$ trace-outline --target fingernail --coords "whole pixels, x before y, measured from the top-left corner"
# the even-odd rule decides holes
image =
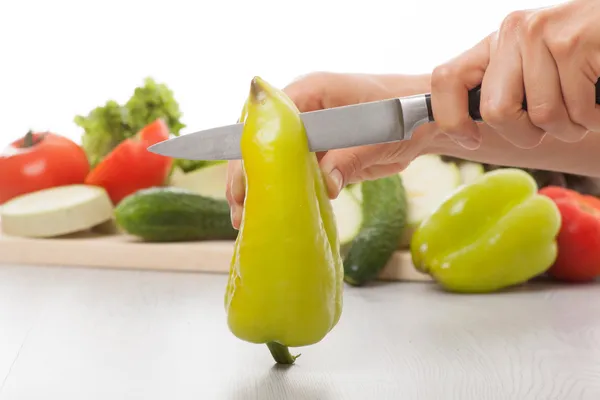
[[[336,198],[337,196],[341,190],[343,185],[343,177],[340,171],[336,168],[337,169],[333,169],[329,174],[329,177],[331,181],[332,181],[334,185],[336,190],[335,194]]]

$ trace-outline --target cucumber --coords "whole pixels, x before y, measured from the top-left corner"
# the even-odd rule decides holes
[[[8,235],[34,238],[55,237],[87,230],[110,220],[113,215],[113,205],[105,190],[101,187],[79,184],[75,184],[49,188],[18,196],[5,203],[1,210],[0,219],[2,231]]]
[[[234,240],[237,236],[237,232],[231,225],[229,204],[224,200],[216,199],[198,194],[186,189],[170,187],[154,187],[138,191],[123,199],[115,209],[115,216],[117,224],[127,233],[138,237],[146,241],[157,242],[164,242],[210,240]]]
[[[400,175],[396,174],[391,176],[371,181],[365,181],[360,184],[360,194],[363,222],[358,234],[352,243],[344,259],[345,282],[354,286],[361,286],[376,278],[387,263],[395,251],[405,226],[407,218],[407,201],[405,189]]]

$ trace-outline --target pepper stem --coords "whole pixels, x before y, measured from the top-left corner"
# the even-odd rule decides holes
[[[290,353],[288,347],[275,342],[268,342],[267,345],[275,361],[279,364],[293,364],[295,361],[301,354],[295,355],[295,356]]]

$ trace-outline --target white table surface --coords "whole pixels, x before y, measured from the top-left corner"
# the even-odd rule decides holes
[[[276,368],[266,347],[242,342],[227,331],[223,303],[226,275],[143,272],[0,265],[0,400],[50,399],[71,400],[163,399],[224,400],[280,400],[411,399],[459,400],[514,399],[567,400],[600,399],[600,284],[571,287],[548,287],[536,283],[531,289],[491,295],[465,296],[443,293],[430,283],[400,283],[346,290],[344,314],[336,329],[321,343],[301,350],[302,355],[291,368]]]

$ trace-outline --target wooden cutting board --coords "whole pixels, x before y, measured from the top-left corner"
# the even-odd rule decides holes
[[[0,264],[43,265],[125,269],[227,273],[233,251],[233,241],[186,242],[180,243],[146,243],[128,235],[87,232],[58,238],[44,239],[31,239],[15,237],[0,234]],[[408,281],[430,281],[430,277],[415,270],[412,264],[410,254],[405,251],[397,251],[379,276],[383,280]]]

